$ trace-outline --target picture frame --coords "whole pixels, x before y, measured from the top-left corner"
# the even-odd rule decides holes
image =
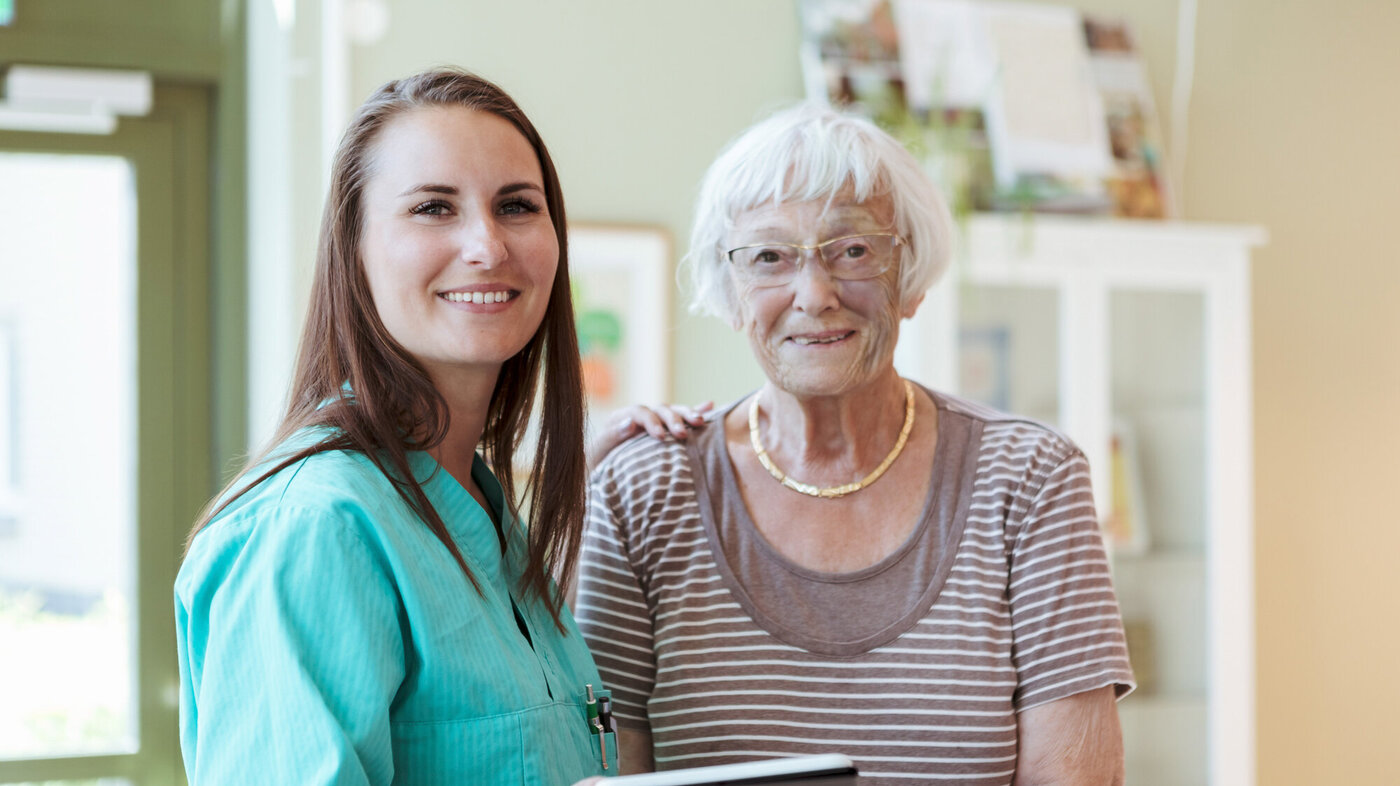
[[[669,346],[672,282],[672,245],[669,232],[661,227],[580,223],[569,226],[569,261],[575,318],[584,373],[585,398],[588,414],[588,441],[617,409],[639,403],[659,403],[669,401],[671,370]]]
[[[597,432],[617,410],[638,403],[661,404],[669,400],[671,371],[669,346],[671,303],[672,242],[667,229],[646,225],[571,223],[568,229],[568,262],[576,331],[582,364],[586,417],[584,441],[586,447],[592,443]],[[539,431],[539,397],[526,432],[511,458],[513,471],[519,478],[531,475]]]
[[[1007,190],[1024,189],[1026,182],[1051,182],[1058,193],[1045,201],[1056,208],[1077,212],[1108,207],[1101,180],[1111,172],[1112,161],[1102,99],[1093,80],[1081,14],[1076,9],[1032,3],[1006,2],[978,6],[979,24],[997,61],[997,77],[986,104],[989,139],[993,153],[993,168],[998,187]]]
[[[1102,99],[1113,164],[1106,185],[1113,200],[1114,214],[1120,217],[1158,219],[1175,217],[1174,193],[1165,166],[1165,147],[1146,67],[1139,53],[1133,32],[1123,20],[1085,14],[1083,21],[1092,75]]]
[[[1142,555],[1150,549],[1150,541],[1147,517],[1145,510],[1142,474],[1134,427],[1123,418],[1115,418],[1110,439],[1110,488],[1105,491],[1109,496],[1109,503],[1101,524],[1106,542],[1113,552],[1131,555]]]
[[[964,327],[959,330],[958,373],[960,395],[1001,411],[1008,411],[1011,406],[1010,376],[1010,328],[1003,325]]]

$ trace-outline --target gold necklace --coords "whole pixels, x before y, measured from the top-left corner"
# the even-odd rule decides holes
[[[835,499],[853,493],[878,480],[901,453],[912,430],[915,417],[915,395],[913,386],[908,380],[904,380],[906,397],[904,422],[894,448],[873,471],[858,481],[834,487],[822,488],[795,480],[776,467],[761,443],[758,426],[759,402],[756,394],[750,406],[748,416],[751,445],[759,461],[772,477],[784,486],[800,493],[824,499]]]

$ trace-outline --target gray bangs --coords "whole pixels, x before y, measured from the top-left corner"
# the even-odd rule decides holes
[[[859,202],[889,192],[889,181],[869,144],[863,144],[854,127],[808,122],[783,128],[781,133],[769,135],[756,134],[751,149],[742,151],[731,174],[726,220],[728,228],[739,214],[762,205],[825,199],[829,202],[849,186]]]
[[[947,267],[952,240],[952,224],[946,203],[920,164],[900,143],[866,119],[807,102],[778,112],[748,129],[722,151],[703,177],[696,203],[690,243],[680,271],[690,274],[690,311],[711,314],[733,322],[738,312],[727,272],[726,242],[740,214],[765,205],[825,200],[829,204],[846,189],[859,202],[888,195],[893,199],[895,230],[907,242],[907,252],[900,264],[899,287],[900,304],[915,304]]]

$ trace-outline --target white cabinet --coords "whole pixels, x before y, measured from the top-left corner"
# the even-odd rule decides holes
[[[1099,509],[1136,533],[1112,548],[1115,577],[1141,689],[1120,704],[1128,762],[1128,782],[1136,786],[1186,783],[1253,784],[1255,778],[1252,419],[1249,252],[1267,238],[1257,227],[1042,216],[977,215],[965,223],[953,268],[903,330],[895,362],[906,376],[1053,424],[1079,443],[1090,459]],[[1126,509],[1114,505],[1115,491],[1128,495]]]

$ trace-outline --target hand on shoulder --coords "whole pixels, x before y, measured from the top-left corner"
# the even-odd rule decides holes
[[[684,440],[689,436],[691,429],[703,425],[706,414],[713,409],[714,403],[708,401],[693,407],[676,404],[634,405],[613,413],[599,431],[588,450],[589,467],[594,467],[614,449],[635,436],[646,433],[659,440],[673,439]]]

